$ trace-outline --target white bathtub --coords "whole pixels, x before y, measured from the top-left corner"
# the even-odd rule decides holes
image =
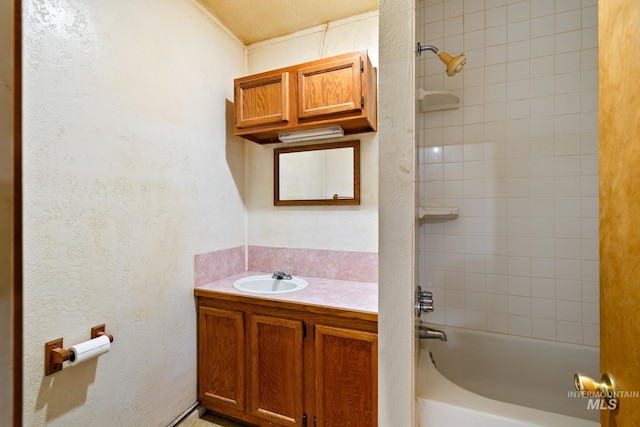
[[[417,381],[417,418],[419,427],[598,427],[599,411],[587,409],[587,399],[570,396],[573,391],[573,375],[576,371],[597,377],[599,370],[599,352],[597,348],[456,328],[430,325],[447,333],[448,341],[421,340]],[[429,358],[432,353],[437,369]]]

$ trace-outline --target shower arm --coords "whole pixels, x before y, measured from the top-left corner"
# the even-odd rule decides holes
[[[417,42],[416,56],[420,56],[422,51],[427,50],[431,51],[437,55],[440,59],[446,66],[446,72],[449,77],[451,77],[461,71],[467,60],[463,52],[455,57],[444,51],[441,51],[433,45],[424,45],[424,46]]]
[[[417,45],[416,54],[417,56],[421,56],[421,53],[426,50],[427,50],[431,51],[437,55],[439,51],[439,49],[432,45],[422,45],[418,41]]]

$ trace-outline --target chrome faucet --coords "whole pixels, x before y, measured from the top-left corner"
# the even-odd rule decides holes
[[[292,279],[291,270],[290,268],[285,269],[285,272],[280,271],[279,272],[278,267],[274,267],[274,269],[272,277],[273,279],[282,280],[290,280]]]
[[[420,325],[419,328],[419,339],[438,339],[445,342],[447,341],[447,337],[445,332],[440,330]]]

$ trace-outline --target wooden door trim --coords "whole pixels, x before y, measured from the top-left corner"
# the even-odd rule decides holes
[[[22,0],[13,0],[13,7],[13,155],[13,258],[12,267],[13,285],[11,301],[13,326],[12,330],[13,366],[12,409],[13,427],[20,427],[23,422],[23,339],[22,335],[23,327],[23,253],[22,248],[23,244],[22,177]]]
[[[614,377],[621,395],[615,411],[601,411],[601,426],[629,425],[640,418],[640,405],[637,397],[625,397],[624,392],[637,392],[640,388],[640,373],[637,369],[640,358],[638,354],[640,329],[637,314],[640,301],[638,282],[640,275],[640,233],[637,222],[640,217],[640,148],[637,143],[640,132],[640,82],[636,79],[640,68],[640,59],[637,54],[637,47],[640,43],[640,6],[636,1],[616,0],[606,0],[598,3],[599,87],[599,134],[600,272],[600,374],[608,373]],[[615,55],[610,54],[611,47],[615,48]]]

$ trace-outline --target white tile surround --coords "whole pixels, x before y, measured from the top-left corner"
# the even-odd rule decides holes
[[[446,221],[421,221],[419,231],[419,283],[434,293],[436,310],[422,318],[430,322],[595,346],[599,345],[598,265],[597,0],[416,0],[416,40],[436,46],[454,55],[464,51],[469,59],[462,73],[452,78],[446,76],[443,64],[429,51],[416,59],[416,88],[453,91],[460,97],[461,109],[421,114],[417,109],[419,201],[422,206],[459,206],[460,218]]]

